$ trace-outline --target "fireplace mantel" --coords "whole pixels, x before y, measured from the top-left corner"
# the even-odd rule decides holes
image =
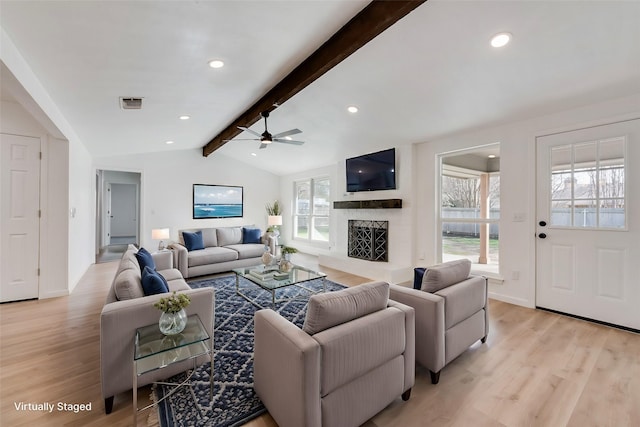
[[[366,200],[344,201],[334,201],[333,204],[334,209],[371,209],[394,208],[402,208],[402,199],[382,199],[378,200]]]

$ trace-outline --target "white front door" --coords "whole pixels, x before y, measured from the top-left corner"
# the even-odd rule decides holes
[[[536,138],[537,155],[536,298],[536,306],[626,327],[640,330],[640,119],[637,119]]]
[[[38,297],[39,287],[38,273],[39,263],[39,204],[40,194],[39,190],[40,174],[40,139],[30,137],[2,134],[0,143],[1,187],[0,221],[1,231],[0,260],[0,302],[14,301]]]

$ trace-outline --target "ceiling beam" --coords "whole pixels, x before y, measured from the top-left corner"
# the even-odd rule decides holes
[[[205,158],[242,132],[237,126],[248,127],[260,120],[262,111],[271,111],[292,97],[345,59],[423,3],[428,0],[390,1],[382,1],[374,0],[345,25],[290,73],[210,141],[202,148]]]

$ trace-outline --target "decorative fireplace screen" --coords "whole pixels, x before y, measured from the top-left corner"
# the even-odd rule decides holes
[[[348,220],[348,256],[350,257],[373,261],[388,262],[388,257],[387,243],[388,241],[388,221],[352,220]]]

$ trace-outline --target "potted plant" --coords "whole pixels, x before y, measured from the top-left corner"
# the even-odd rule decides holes
[[[273,204],[267,203],[265,206],[268,215],[271,216],[281,216],[282,214],[281,205],[280,207],[279,203],[277,199]]]
[[[288,262],[290,259],[291,254],[299,252],[298,251],[296,248],[288,246],[282,246],[281,251],[283,258],[285,258]]]
[[[160,298],[154,305],[154,307],[162,311],[159,322],[159,327],[161,332],[166,335],[174,335],[183,331],[186,326],[187,320],[187,315],[185,309],[191,302],[189,296],[183,293],[178,294],[174,291],[170,296]]]

